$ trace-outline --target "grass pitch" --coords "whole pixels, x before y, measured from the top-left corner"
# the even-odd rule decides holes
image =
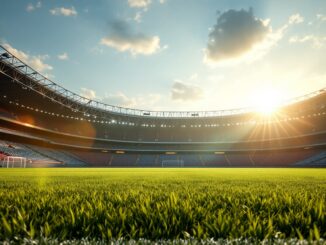
[[[293,238],[315,240],[326,237],[326,169],[122,169],[95,169],[0,169],[0,240],[17,241],[24,238],[33,239],[48,238],[60,241],[87,238],[107,241],[120,238],[137,240],[142,238],[154,241],[161,239],[225,239],[248,238],[260,240],[267,239],[289,239]]]

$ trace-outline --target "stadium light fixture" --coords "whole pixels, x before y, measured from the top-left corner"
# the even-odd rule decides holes
[[[219,155],[224,155],[226,153],[221,151],[217,151],[215,152],[214,153],[214,154]]]
[[[175,155],[177,153],[175,152],[165,152],[166,155]]]

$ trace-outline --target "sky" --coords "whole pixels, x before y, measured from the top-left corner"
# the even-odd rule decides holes
[[[96,0],[35,1],[29,0],[1,0],[0,15],[0,43],[8,50],[38,71],[60,85],[85,97],[112,105],[149,110],[214,110],[233,109],[254,106],[268,100],[286,101],[326,87],[326,0],[258,0]]]

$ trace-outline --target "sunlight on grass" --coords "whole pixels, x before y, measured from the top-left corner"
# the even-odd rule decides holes
[[[321,169],[152,169],[83,169],[0,169],[0,196],[1,200],[0,211],[1,218],[0,233],[0,240],[18,238],[34,238],[47,237],[61,240],[72,239],[80,239],[84,237],[107,239],[123,237],[129,239],[145,238],[150,240],[187,238],[189,236],[197,239],[222,238],[253,238],[262,239],[275,237],[282,238],[297,238],[316,239],[326,236],[326,170]]]

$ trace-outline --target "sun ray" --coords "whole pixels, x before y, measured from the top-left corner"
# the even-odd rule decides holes
[[[272,116],[284,102],[284,91],[279,90],[273,87],[262,87],[264,88],[259,88],[255,91],[254,91],[252,95],[253,109],[258,113],[264,116]]]

